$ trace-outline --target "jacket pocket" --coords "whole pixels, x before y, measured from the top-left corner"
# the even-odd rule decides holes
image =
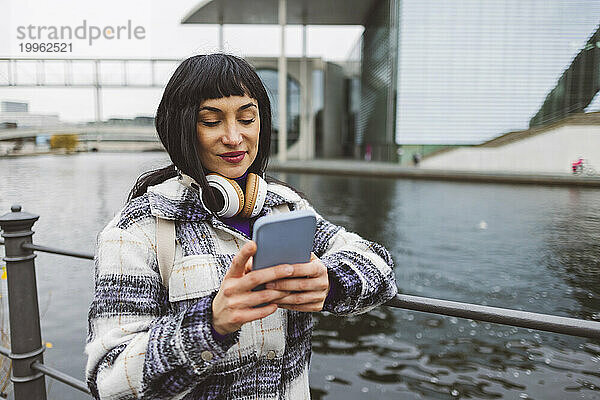
[[[220,276],[217,266],[217,262],[214,256],[209,254],[187,256],[175,261],[169,281],[169,301],[174,302],[187,299],[191,299],[205,296],[216,290],[220,287]]]

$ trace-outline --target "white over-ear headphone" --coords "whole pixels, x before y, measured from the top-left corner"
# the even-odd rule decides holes
[[[222,198],[223,202],[222,208],[216,212],[219,217],[229,218],[234,216],[238,216],[242,218],[251,218],[257,216],[262,209],[266,198],[267,188],[267,184],[265,180],[255,173],[248,173],[246,180],[246,189],[244,193],[239,184],[232,179],[223,176],[215,173],[210,173],[205,175],[210,187],[214,189],[216,195]],[[202,201],[201,188],[193,178],[177,170],[179,177],[179,181],[184,185],[192,188],[200,192],[200,197]]]

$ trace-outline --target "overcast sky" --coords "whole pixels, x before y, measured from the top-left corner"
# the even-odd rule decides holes
[[[98,2],[75,0],[0,0],[0,57],[36,57],[29,53],[21,53],[19,44],[35,41],[18,38],[18,27],[23,26],[26,35],[28,26],[69,26],[74,29],[86,22],[87,26],[93,25],[99,28],[125,26],[131,20],[132,27],[140,26],[144,28],[144,39],[95,40],[90,46],[87,39],[73,39],[73,53],[62,53],[58,58],[99,58],[103,57],[166,58],[185,58],[195,54],[218,51],[218,25],[183,25],[179,22],[201,0],[153,1],[129,0],[105,0]],[[30,112],[59,114],[61,119],[68,121],[92,120],[94,116],[94,93],[93,89],[15,88],[1,88],[0,100],[27,101],[30,105]],[[280,48],[279,27],[274,25],[254,26],[226,25],[224,31],[225,51],[243,56],[277,56]],[[363,28],[356,26],[308,26],[307,54],[311,57],[322,57],[327,60],[345,60],[349,52],[361,35]],[[162,89],[103,89],[103,117],[130,117],[138,115],[153,115],[160,99]],[[301,27],[291,26],[286,29],[286,55],[291,56],[301,56]],[[6,69],[0,69],[0,75],[6,75]],[[42,58],[52,57],[51,53],[45,53]],[[23,71],[34,76],[35,70]],[[48,35],[49,29],[41,31],[43,35]]]

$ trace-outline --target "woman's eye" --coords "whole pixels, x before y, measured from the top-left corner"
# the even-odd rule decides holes
[[[211,126],[216,126],[221,121],[213,121],[215,122],[209,121],[202,121],[202,125],[203,124],[206,126],[213,127]]]
[[[247,120],[240,120],[240,122],[246,125],[248,125],[254,122],[256,120],[254,119],[251,119]]]

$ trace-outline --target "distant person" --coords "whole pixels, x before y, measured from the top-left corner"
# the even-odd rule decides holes
[[[372,146],[371,144],[367,144],[366,146],[364,159],[366,160],[364,161],[371,161],[372,157]]]
[[[96,399],[310,399],[309,372],[313,312],[327,311],[337,315],[360,314],[386,302],[397,294],[391,256],[386,249],[318,216],[310,263],[283,265],[252,271],[252,259],[257,247],[250,237],[255,220],[262,215],[293,210],[314,210],[307,200],[290,187],[265,175],[269,154],[271,134],[271,107],[266,89],[253,68],[245,60],[224,53],[189,57],[178,66],[165,89],[155,117],[157,133],[173,164],[141,175],[130,193],[127,203],[99,234],[95,260],[95,295],[89,311],[86,381]],[[157,249],[156,228],[167,220],[174,221],[174,270],[164,282],[157,263],[171,252]],[[251,290],[264,282],[268,288],[260,291]],[[224,204],[238,204],[231,209]]]
[[[573,162],[572,163],[572,173],[575,174],[579,174],[583,172],[584,160],[583,158],[579,158],[577,161]]]
[[[418,153],[413,153],[412,160],[413,158],[413,165],[416,167],[418,167],[420,163],[421,159],[421,154],[417,152]]]

